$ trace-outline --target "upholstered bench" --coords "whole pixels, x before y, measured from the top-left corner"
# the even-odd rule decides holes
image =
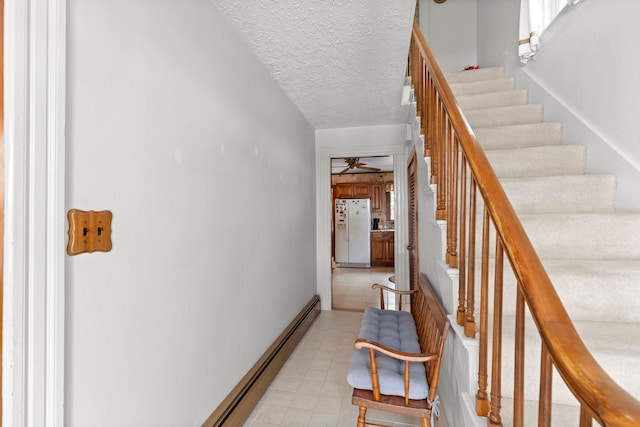
[[[421,354],[415,323],[411,314],[403,311],[393,311],[367,307],[364,314],[359,335],[359,342],[375,342],[394,350],[406,353]],[[404,376],[405,366],[405,361],[379,352],[375,352],[375,357],[381,394],[403,396],[405,392]],[[365,347],[355,351],[351,359],[347,380],[352,387],[359,389],[373,390],[370,357],[369,351]],[[420,363],[410,363],[410,378],[409,399],[427,399],[429,389],[424,366]]]
[[[358,339],[356,341],[347,376],[347,382],[354,388],[352,403],[359,407],[358,427],[371,426],[366,421],[366,408],[375,408],[419,417],[423,426],[432,426],[434,417],[439,415],[437,392],[437,386],[444,343],[448,332],[449,322],[443,309],[433,292],[424,275],[422,274],[418,289],[410,291],[399,291],[383,286],[375,284],[373,288],[398,294],[401,300],[403,295],[411,295],[411,312],[387,310],[370,307],[365,310]]]

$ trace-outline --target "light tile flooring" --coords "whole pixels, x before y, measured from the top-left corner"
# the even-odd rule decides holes
[[[292,426],[333,427],[355,427],[359,409],[351,404],[352,389],[345,380],[354,341],[358,335],[363,308],[367,304],[378,306],[378,294],[370,288],[371,284],[382,279],[386,280],[392,273],[392,268],[381,271],[338,271],[334,276],[334,304],[344,310],[322,311],[264,395],[244,425],[254,427]],[[376,410],[368,410],[367,421],[397,427],[420,426],[418,419]],[[446,427],[446,422],[442,416],[435,424],[439,427]],[[360,285],[347,285],[349,281],[360,283]],[[377,274],[373,283],[369,279]],[[359,296],[356,288],[361,288]],[[373,299],[369,297],[371,293],[375,295]],[[344,300],[340,295],[344,291]]]
[[[389,277],[394,275],[394,267],[373,267],[368,269],[356,268],[334,268],[332,284],[333,306],[333,310],[349,310],[364,311],[364,307],[371,306],[379,307],[379,291],[371,289],[371,285],[375,283],[388,286],[391,285],[388,281]]]

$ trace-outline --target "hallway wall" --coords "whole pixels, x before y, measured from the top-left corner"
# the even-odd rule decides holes
[[[421,30],[443,72],[461,71],[467,65],[476,65],[478,60],[477,43],[477,18],[478,0],[463,0],[451,1],[439,4],[431,0],[420,0],[420,15],[419,19]]]
[[[209,0],[167,0],[160,2],[118,0],[68,1],[67,158],[67,209],[113,210],[113,251],[108,252],[67,257],[65,426],[159,426],[200,425],[316,292],[314,130]]]

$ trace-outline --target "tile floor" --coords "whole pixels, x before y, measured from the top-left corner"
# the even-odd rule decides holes
[[[371,284],[376,283],[389,286],[388,278],[394,275],[394,267],[373,267],[368,269],[358,268],[338,268],[334,269],[332,282],[333,310],[341,310],[364,311],[364,307],[371,306],[379,307],[379,292],[371,289]]]
[[[382,271],[339,271],[337,275],[340,279],[334,281],[334,305],[343,308],[330,311],[322,311],[274,380],[244,425],[253,427],[294,426],[329,427],[356,426],[358,409],[350,403],[352,390],[346,382],[346,375],[355,340],[359,330],[364,304],[378,305],[378,294],[370,288],[372,275],[381,275],[386,280],[393,270]],[[369,410],[367,416],[368,421],[396,427],[420,426],[418,419],[376,410]],[[437,427],[447,427],[446,420],[442,417],[436,423]],[[352,275],[352,281],[361,285],[348,285],[346,277]],[[373,299],[368,296],[371,292],[376,295]],[[359,287],[361,296],[356,295]],[[341,296],[344,291],[344,300]]]

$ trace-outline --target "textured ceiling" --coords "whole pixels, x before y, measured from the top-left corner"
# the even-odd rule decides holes
[[[246,39],[248,43],[276,80],[316,129],[403,123],[407,123],[407,107],[400,106],[415,0],[211,0]]]

